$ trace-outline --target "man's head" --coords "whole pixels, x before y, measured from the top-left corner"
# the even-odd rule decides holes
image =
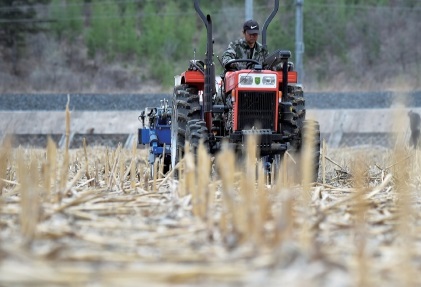
[[[255,46],[254,45],[257,40],[259,32],[259,24],[254,20],[247,20],[243,25],[243,32],[245,39],[245,40],[251,48]]]
[[[243,25],[243,31],[244,33],[253,34],[259,34],[259,24],[254,20],[247,20]]]

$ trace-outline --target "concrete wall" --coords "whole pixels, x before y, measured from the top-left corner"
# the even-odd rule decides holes
[[[389,109],[357,109],[317,110],[313,109],[307,111],[307,119],[314,119],[319,121],[322,134],[331,146],[339,146],[345,135],[372,134],[386,134],[398,132],[404,132],[407,136],[409,132],[408,114],[408,109],[400,108],[391,108]],[[82,134],[136,134],[141,124],[138,120],[139,111],[75,111],[71,113],[71,133]],[[0,135],[11,134],[65,134],[65,111],[4,111],[0,113]],[[413,111],[421,113],[421,108],[414,108]]]

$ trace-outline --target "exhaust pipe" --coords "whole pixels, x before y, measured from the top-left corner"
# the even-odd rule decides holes
[[[208,14],[206,18],[199,6],[199,0],[194,0],[194,6],[197,13],[200,17],[204,24],[207,30],[207,48],[205,61],[204,88],[203,103],[204,101],[204,118],[206,122],[208,130],[210,131],[212,126],[212,116],[211,112],[212,108],[212,97],[215,92],[215,83],[214,85],[215,77],[215,67],[213,61],[213,48],[212,27],[212,23],[211,16]]]
[[[266,20],[262,29],[262,45],[266,48],[267,48],[266,39],[266,32],[269,25],[272,20],[276,14],[279,8],[279,0],[275,0],[274,4],[274,8],[270,15],[269,16]]]

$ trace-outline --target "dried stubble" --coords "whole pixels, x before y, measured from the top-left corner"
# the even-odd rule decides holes
[[[257,138],[250,136],[247,140],[244,156],[240,161],[235,154],[227,148],[224,147],[221,153],[217,155],[216,160],[217,172],[221,179],[221,184],[220,188],[222,204],[220,226],[227,247],[232,248],[243,246],[250,246],[254,252],[260,252],[279,243],[280,238],[285,238],[286,236],[279,236],[280,229],[274,211],[277,203],[272,200],[279,197],[280,189],[276,189],[282,180],[282,176],[278,176],[279,181],[271,186],[267,186],[267,172],[264,171],[262,162],[258,159]],[[241,166],[236,165],[236,162],[240,162]]]
[[[393,151],[346,149],[330,150],[323,144],[322,173],[323,183],[312,186],[306,176],[309,167],[303,166],[304,186],[293,186],[287,164],[295,165],[293,158],[286,155],[276,181],[267,187],[266,175],[256,156],[256,139],[250,138],[246,150],[245,162],[239,167],[234,153],[225,147],[216,158],[217,173],[211,175],[211,159],[200,145],[196,159],[187,149],[185,158],[180,161],[180,179],[176,185],[171,172],[163,179],[157,177],[149,183],[147,161],[136,163],[136,149],[127,152],[120,145],[110,154],[108,149],[92,149],[93,153],[101,158],[95,159],[86,145],[83,151],[84,163],[82,168],[71,150],[58,151],[54,143],[49,140],[46,152],[14,150],[4,145],[1,150],[0,174],[2,185],[2,205],[0,209],[0,226],[8,232],[0,232],[0,249],[4,263],[0,269],[0,284],[7,282],[22,284],[29,279],[11,271],[20,249],[14,247],[21,242],[28,246],[36,246],[39,238],[48,243],[44,252],[29,250],[33,255],[32,259],[42,263],[46,276],[37,278],[36,283],[76,284],[75,275],[79,271],[69,271],[69,265],[77,269],[82,263],[86,277],[80,275],[78,283],[85,284],[97,273],[94,261],[107,263],[103,273],[127,274],[119,267],[122,262],[131,270],[129,279],[113,281],[124,285],[144,281],[169,284],[176,282],[189,283],[192,278],[202,282],[245,282],[255,270],[272,270],[272,275],[257,282],[264,284],[270,282],[297,283],[307,280],[317,286],[322,286],[328,281],[336,285],[383,286],[420,284],[416,276],[419,239],[414,232],[419,229],[416,224],[419,203],[413,190],[420,187],[418,152],[399,146]],[[25,265],[28,272],[41,272],[40,264]],[[162,273],[163,261],[168,266],[165,276],[159,278],[152,274]],[[304,274],[292,278],[275,274],[295,274]],[[146,262],[150,269],[136,268]],[[95,169],[95,179],[87,171]],[[101,283],[107,284],[112,281],[104,279]],[[147,192],[151,183],[153,192]],[[343,275],[330,277],[326,274]]]
[[[186,141],[184,157],[184,170],[183,174],[184,174],[183,178],[185,182],[185,194],[190,196],[195,199],[197,198],[196,193],[197,193],[196,176],[197,168],[194,154],[191,151],[189,145],[190,145],[188,141]],[[192,208],[197,208],[197,204],[192,204]],[[197,209],[193,211],[197,214]]]
[[[367,192],[367,182],[366,165],[363,154],[357,153],[353,162],[351,162],[352,168],[352,173],[354,176],[354,187],[356,196],[354,201],[353,212],[355,218],[354,221],[354,233],[356,269],[354,272],[356,273],[355,280],[355,286],[370,286],[373,284],[370,280],[370,259],[367,254],[367,230],[366,215],[369,210],[369,204],[365,196]]]
[[[2,192],[4,187],[5,187],[7,180],[7,176],[6,178],[8,164],[10,160],[10,156],[12,148],[11,145],[11,141],[10,137],[6,137],[4,141],[2,146],[0,146],[0,196],[2,196]],[[1,207],[2,197],[0,200],[0,209]]]
[[[321,161],[322,179],[322,183],[325,184],[326,182],[326,165],[327,147],[326,140],[324,139],[323,138],[322,143],[321,157]]]
[[[71,124],[71,116],[69,108],[70,99],[68,96],[68,100],[66,105],[65,116],[65,146],[63,162],[62,161],[60,179],[59,190],[57,193],[58,198],[57,202],[61,202],[63,195],[61,192],[65,187],[67,183],[68,177],[68,167],[70,163],[69,160],[69,152]]]
[[[292,251],[284,246],[290,246],[300,232],[297,223],[306,220],[313,222],[315,218],[305,218],[305,216],[320,216],[321,222],[310,225],[314,241],[305,243],[320,248],[318,256],[311,259],[339,264],[357,272],[356,283],[382,282],[380,274],[389,268],[384,264],[375,266],[373,251],[367,253],[368,242],[373,239],[373,223],[387,225],[393,222],[393,217],[386,216],[373,218],[373,208],[387,204],[386,210],[390,210],[391,214],[407,205],[393,207],[393,197],[389,198],[391,183],[386,171],[394,169],[395,177],[402,178],[397,173],[406,163],[399,158],[393,159],[391,164],[377,163],[385,172],[376,171],[377,177],[372,176],[373,171],[366,171],[373,163],[355,163],[355,167],[347,169],[352,176],[346,185],[351,187],[332,186],[332,181],[337,182],[333,168],[338,166],[330,162],[326,168],[326,184],[307,190],[313,195],[306,209],[316,208],[316,214],[302,211],[301,202],[298,209],[296,192],[302,193],[299,188],[289,189],[278,182],[270,187],[266,186],[265,174],[255,156],[256,152],[252,147],[247,147],[248,155],[242,169],[237,166],[235,155],[226,148],[216,159],[218,174],[221,178],[220,186],[217,191],[218,180],[212,182],[205,175],[210,173],[210,160],[207,154],[199,150],[198,156],[199,166],[194,167],[194,160],[186,165],[185,171],[192,174],[182,174],[186,181],[186,190],[178,192],[186,194],[181,199],[191,197],[191,204],[185,205],[179,222],[173,221],[171,229],[165,229],[165,219],[171,210],[177,210],[160,193],[162,186],[148,196],[145,189],[133,190],[127,194],[122,191],[120,183],[132,181],[129,177],[120,179],[121,173],[115,167],[125,163],[128,170],[132,171],[133,151],[127,152],[119,146],[113,154],[113,167],[108,176],[113,179],[113,185],[105,180],[106,163],[99,174],[103,188],[94,188],[88,184],[84,169],[66,169],[77,173],[69,172],[69,181],[61,192],[63,198],[60,206],[50,207],[54,193],[46,192],[37,209],[50,216],[37,217],[34,209],[27,209],[29,194],[24,192],[25,186],[33,186],[37,182],[35,168],[28,159],[32,159],[42,165],[42,157],[36,157],[26,152],[16,152],[29,158],[10,162],[21,170],[22,165],[33,174],[26,182],[18,180],[19,188],[15,190],[21,197],[19,216],[22,222],[21,233],[31,243],[38,237],[53,236],[60,239],[70,232],[77,235],[74,241],[88,242],[95,249],[83,252],[78,254],[63,253],[77,261],[97,260],[134,262],[146,260],[143,254],[122,255],[109,250],[107,257],[99,246],[113,245],[116,252],[125,246],[130,250],[144,246],[154,246],[174,262],[194,255],[189,250],[191,242],[198,235],[197,230],[207,229],[205,238],[221,233],[221,242],[218,236],[212,236],[212,241],[203,241],[207,255],[203,257],[196,255],[194,260],[206,260],[221,243],[227,255],[234,251],[238,253],[243,247],[252,246],[253,253],[246,252],[242,256],[258,258],[265,258],[263,267],[282,262],[284,268],[294,268],[284,260],[300,256],[307,257],[306,249],[301,247]],[[95,229],[95,233],[82,234],[66,224],[69,231],[47,228],[60,213],[64,218],[71,216],[77,219],[77,227],[84,222]],[[51,145],[43,167],[63,157]],[[123,228],[127,239],[121,240],[108,234],[107,229],[116,227]],[[348,150],[330,156],[340,163],[340,155],[351,155],[341,162],[352,163],[355,152]],[[354,235],[353,240],[340,239],[335,234],[342,230]],[[164,217],[152,227],[145,223],[158,213]],[[187,212],[208,223],[195,227]],[[172,246],[185,246],[184,255],[170,251]],[[149,239],[136,231],[147,226]],[[170,240],[174,237],[179,238],[183,233],[189,236],[175,243]],[[217,261],[223,265],[223,253],[219,253]],[[95,161],[90,158],[88,149],[88,164],[92,165]],[[77,161],[69,156],[71,166]],[[347,213],[356,220],[346,220]],[[3,195],[17,194],[6,190]],[[403,261],[406,269],[411,261]],[[219,211],[219,221],[213,220]],[[142,217],[135,217],[135,209]],[[393,282],[404,282],[402,277]],[[406,179],[402,182],[411,180],[405,172]],[[75,193],[65,193],[70,188]],[[215,207],[222,204],[222,210]],[[399,227],[396,232],[403,234]],[[74,186],[84,186],[80,190]],[[118,224],[117,218],[124,220]],[[103,155],[107,158],[107,149]]]
[[[235,175],[236,171],[235,162],[235,154],[229,150],[228,146],[224,145],[221,151],[216,158],[217,170],[222,182],[221,187],[221,195],[222,205],[220,219],[221,232],[223,237],[227,242],[230,247],[235,244],[237,240],[237,229],[240,228],[236,211],[235,197]]]
[[[57,178],[57,148],[55,142],[50,138],[52,137],[48,137],[47,144],[46,159],[43,170],[44,180],[44,186],[45,192],[47,197],[49,197],[53,199],[53,197],[51,197],[52,191],[55,190]]]
[[[36,235],[37,223],[38,225],[40,214],[40,206],[39,183],[40,178],[39,175],[38,164],[35,159],[31,160],[28,165],[24,157],[23,151],[19,151],[17,157],[18,180],[20,184],[19,190],[21,210],[20,215],[20,229],[23,241],[25,245],[30,244],[35,239]]]
[[[300,215],[303,217],[301,225],[300,238],[300,243],[301,247],[306,254],[310,254],[314,253],[314,238],[315,236],[312,224],[312,220],[307,220],[313,217],[314,209],[312,208],[311,183],[313,175],[312,175],[314,167],[312,164],[313,160],[312,160],[314,153],[314,134],[315,132],[313,124],[308,129],[306,129],[307,134],[303,135],[304,140],[302,150],[303,148],[302,154],[299,158],[300,163],[299,165],[300,169],[300,173],[302,180],[302,190],[300,194]]]
[[[130,186],[132,190],[136,188],[136,162],[138,161],[137,152],[137,148],[135,144],[133,144],[132,147],[132,153],[131,155],[132,159],[130,163]]]
[[[203,144],[203,142],[201,141],[198,148],[197,155],[197,166],[196,170],[197,174],[197,187],[196,198],[192,198],[192,204],[197,206],[197,208],[193,207],[194,211],[196,208],[198,217],[205,221],[207,220],[208,212],[210,201],[210,197],[214,196],[211,192],[210,184],[211,168],[211,159]]]
[[[87,149],[86,139],[84,137],[83,139],[83,143],[84,159],[85,175],[88,180],[92,179],[89,171],[89,163]],[[90,185],[94,184],[94,182],[90,181]]]
[[[393,152],[392,163],[397,199],[396,213],[397,219],[396,230],[397,240],[396,251],[400,256],[398,266],[399,271],[397,281],[401,282],[406,286],[416,285],[417,279],[417,272],[412,263],[414,259],[413,249],[415,249],[413,229],[414,219],[413,202],[416,198],[410,185],[411,159],[416,157],[413,150],[409,150],[405,148],[405,136],[403,132],[396,133],[396,144]],[[397,108],[394,117],[395,130],[399,130],[403,125],[404,121],[402,116],[404,113],[401,108]]]

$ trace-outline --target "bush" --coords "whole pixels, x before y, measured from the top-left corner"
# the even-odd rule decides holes
[[[83,13],[82,15],[83,0],[71,0],[73,1],[52,0],[50,8],[50,17],[53,21],[51,25],[51,29],[59,38],[66,37],[72,39],[77,36],[81,34],[83,27]]]

